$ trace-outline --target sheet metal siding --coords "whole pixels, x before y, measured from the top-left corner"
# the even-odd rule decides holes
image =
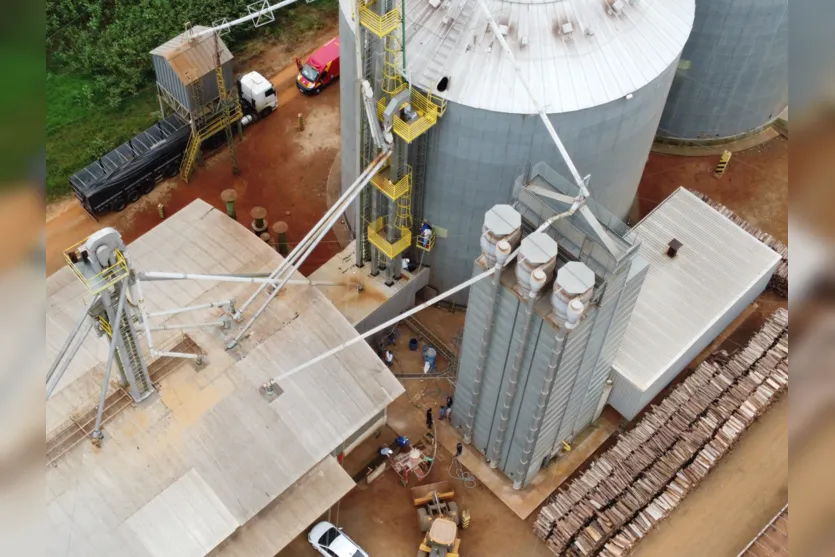
[[[551,394],[548,400],[537,440],[532,453],[531,470],[538,470],[544,458],[550,451],[550,447],[559,442],[556,438],[558,425],[568,403],[572,383],[579,373],[590,337],[595,326],[595,319],[597,312],[597,308],[592,308],[586,320],[576,329],[566,337],[566,342]],[[521,457],[524,440],[523,435],[517,448],[517,458]],[[539,393],[539,386],[531,393],[533,406],[536,402],[536,397]],[[549,349],[553,347],[555,330],[551,328],[551,340],[548,344]],[[547,357],[544,363],[547,367]],[[550,349],[547,356],[550,357]]]
[[[744,292],[724,314],[692,344],[687,348],[686,352],[671,365],[667,367],[650,388],[645,391],[639,388],[630,382],[615,370],[613,374],[614,384],[609,400],[609,404],[628,420],[632,420],[644,408],[668,385],[672,382],[691,361],[703,350],[764,291],[773,272],[773,268],[748,289]]]
[[[424,210],[424,218],[448,232],[440,234],[431,255],[433,275],[429,283],[443,291],[467,279],[472,262],[479,254],[479,238],[485,212],[495,204],[509,202],[514,181],[529,161],[544,161],[565,176],[569,174],[538,116],[491,112],[449,102],[446,113],[435,127],[428,145]],[[646,86],[634,92],[632,100],[620,99],[594,108],[549,116],[554,124],[580,172],[591,174],[591,192],[595,200],[619,217],[624,217],[631,207],[676,66],[676,61]],[[463,292],[454,297],[456,302],[464,303],[468,293]]]
[[[515,463],[506,459],[511,448],[511,441],[518,425],[523,426],[518,430],[526,432],[532,414],[520,414],[523,400],[528,389],[537,389],[541,382],[545,369],[541,367],[533,367],[537,348],[540,340],[540,334],[549,335],[550,326],[544,326],[540,316],[534,315],[531,322],[525,352],[520,371],[516,392],[511,405],[501,453],[499,467],[504,468],[510,462],[511,467],[515,467]],[[509,384],[509,379],[515,359],[524,323],[526,309],[525,304],[520,303],[515,328],[513,341],[505,369],[502,389],[496,409],[491,432],[491,440],[495,439],[502,409],[502,400]]]
[[[466,413],[463,409],[469,408],[472,398],[472,391],[476,370],[489,300],[492,295],[492,280],[487,279],[474,283],[470,288],[470,303],[466,311],[464,332],[462,340],[458,372],[456,380],[455,399],[455,406],[458,410],[452,413],[452,425],[460,430],[466,422]],[[475,263],[473,270],[473,275],[480,273],[483,269]]]
[[[604,390],[606,381],[611,375],[611,367],[616,355],[625,332],[644,280],[649,268],[646,261],[638,256],[632,261],[632,267],[627,278],[627,282],[622,292],[614,318],[600,355],[600,359],[590,381],[585,400],[580,409],[574,427],[574,435],[581,431],[591,423]],[[641,267],[636,273],[632,272],[637,265]]]
[[[693,30],[681,56],[683,64],[689,64],[689,68],[680,70],[674,81],[658,132],[661,136],[673,138],[702,139],[727,138],[756,130],[775,119],[788,106],[788,0],[711,0],[697,2]]]
[[[156,74],[157,83],[164,89],[170,93],[184,106],[189,110],[194,110],[194,106],[192,89],[193,85],[187,87],[183,85],[179,78],[170,65],[168,61],[160,56],[152,55],[152,61]],[[204,104],[218,97],[217,81],[213,71],[202,76],[200,80],[202,91],[202,96],[205,100]],[[236,85],[232,60],[223,64],[224,79],[227,90]]]
[[[506,288],[501,287],[495,310],[495,319],[488,352],[481,392],[481,398],[477,411],[473,434],[473,446],[485,454],[490,441],[490,435],[495,411],[500,394],[508,359],[510,358],[513,344],[511,340],[517,325],[516,319],[520,304],[516,296]]]
[[[569,439],[575,432],[575,425],[592,378],[596,369],[612,322],[627,278],[630,260],[621,269],[620,274],[610,278],[606,285],[591,335],[576,382],[570,396],[565,413],[559,425],[557,440]]]
[[[340,9],[339,14],[340,59],[340,78],[339,82],[340,92],[341,180],[341,193],[344,193],[358,176],[359,140],[359,133],[355,111],[357,106],[355,36],[350,23]],[[345,222],[355,234],[356,213],[358,201],[354,200],[349,206],[345,213]]]

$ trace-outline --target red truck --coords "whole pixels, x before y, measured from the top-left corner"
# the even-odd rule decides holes
[[[296,81],[296,85],[303,94],[319,94],[324,86],[339,78],[340,72],[339,43],[338,37],[331,40],[311,54],[307,61],[303,63],[297,57],[296,62],[299,72]]]

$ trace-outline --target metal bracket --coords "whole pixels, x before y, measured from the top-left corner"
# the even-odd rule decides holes
[[[266,25],[275,21],[275,15],[273,11],[266,12],[266,10],[271,7],[268,0],[262,0],[259,2],[255,2],[247,6],[248,15],[256,14],[260,12],[265,12],[259,14],[257,18],[253,22],[254,27],[257,28]]]
[[[224,17],[218,20],[216,20],[212,23],[212,27],[219,27],[227,24],[229,19]],[[231,30],[231,27],[227,27],[224,29],[222,29],[216,32],[219,37],[221,37],[229,34]]]
[[[259,392],[263,398],[269,402],[271,402],[278,398],[284,392],[277,384],[272,381],[267,381],[258,388]]]

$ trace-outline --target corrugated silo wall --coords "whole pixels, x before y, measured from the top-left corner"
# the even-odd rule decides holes
[[[564,175],[570,175],[538,116],[491,112],[449,103],[446,113],[435,127],[429,140],[424,197],[424,218],[447,231],[445,238],[442,230],[428,262],[434,269],[429,283],[443,291],[468,279],[472,261],[479,255],[479,238],[485,212],[498,203],[507,203],[510,199],[514,179],[523,172],[527,163],[545,162]],[[625,217],[631,206],[658,124],[678,60],[675,60],[661,75],[634,93],[631,99],[620,99],[594,108],[550,116],[580,173],[591,174],[591,195],[617,216]],[[454,297],[456,302],[465,303],[467,295],[466,290]]]
[[[192,86],[184,87],[182,83],[167,61],[160,56],[152,55],[152,63],[154,67],[157,82],[170,93],[184,106],[190,111],[193,107]],[[213,100],[218,97],[218,90],[216,76],[213,71],[204,75],[200,80],[202,96],[206,101]],[[223,64],[223,71],[225,86],[228,90],[236,84],[233,68],[233,59]]]
[[[345,192],[357,177],[359,173],[358,168],[359,147],[358,142],[358,126],[356,110],[357,105],[355,36],[347,20],[340,8],[339,13],[340,60],[340,104],[341,168],[341,192]],[[351,230],[355,233],[357,200],[355,200],[345,213],[346,222]]]
[[[658,131],[658,135],[669,138],[704,139],[730,138],[758,130],[779,116],[788,104],[788,0],[711,0],[697,2],[693,30],[681,56],[681,66],[674,80]]]

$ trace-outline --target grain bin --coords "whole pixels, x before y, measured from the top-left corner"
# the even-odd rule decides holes
[[[658,131],[659,137],[669,142],[680,140],[706,142],[732,140],[761,130],[778,117],[788,104],[788,0],[711,0],[697,4],[693,31],[683,51]]]
[[[672,0],[657,2],[616,0],[520,1],[487,0],[491,11],[526,76],[581,173],[591,175],[590,189],[597,202],[622,219],[631,206],[681,53],[693,24],[694,0]],[[443,291],[467,279],[479,250],[479,238],[484,215],[493,205],[510,201],[510,186],[530,161],[544,161],[565,176],[569,175],[512,66],[487,26],[476,0],[405,0],[406,76],[415,87],[447,100],[445,116],[409,150],[414,173],[413,213],[416,223],[424,219],[433,224],[439,238],[426,261],[432,268],[431,283]],[[358,176],[359,106],[356,78],[355,9],[351,0],[340,0],[340,23],[342,74],[342,190]],[[467,298],[464,291],[456,301]]]

